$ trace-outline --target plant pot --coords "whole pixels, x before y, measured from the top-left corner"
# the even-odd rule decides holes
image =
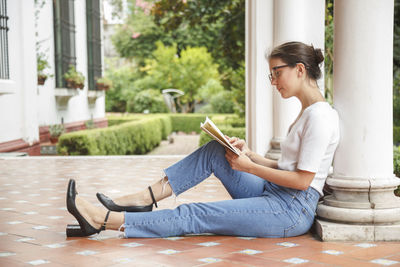
[[[84,88],[84,83],[77,83],[73,80],[66,80],[67,86],[66,84],[67,88],[79,89],[77,88],[82,89]]]
[[[50,142],[53,144],[57,143],[59,138],[58,136],[50,136]]]
[[[107,91],[110,87],[108,84],[102,83],[96,83],[96,88],[99,90]]]
[[[46,81],[47,77],[46,75],[38,75],[38,85],[44,85],[45,81]]]
[[[66,83],[67,88],[71,88],[76,89],[77,88],[76,83],[72,80],[66,80],[67,85]]]

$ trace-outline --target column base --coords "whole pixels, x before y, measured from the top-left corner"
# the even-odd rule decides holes
[[[323,241],[400,241],[400,223],[396,224],[385,225],[363,224],[343,224],[334,222],[330,222],[319,219],[317,219],[314,224],[313,229],[322,240]]]
[[[285,139],[279,138],[273,138],[270,143],[271,145],[271,147],[269,151],[265,154],[265,158],[267,158],[273,160],[279,160],[280,156],[281,158],[281,154],[280,143]]]

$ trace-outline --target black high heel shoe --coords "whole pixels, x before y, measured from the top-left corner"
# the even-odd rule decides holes
[[[145,206],[121,206],[116,204],[108,197],[101,193],[97,193],[96,195],[99,201],[108,209],[112,211],[121,212],[121,211],[132,212],[145,212],[152,211],[153,207],[153,204],[158,208],[157,202],[156,201],[152,190],[150,186],[148,188],[153,202],[152,204]]]
[[[77,194],[75,186],[75,180],[70,179],[67,192],[66,201],[68,211],[75,217],[79,224],[80,225],[67,225],[66,232],[67,237],[80,237],[89,236],[93,234],[98,233],[101,231],[105,230],[106,223],[108,219],[110,211],[107,212],[103,225],[98,230],[89,224],[86,220],[79,212],[76,207],[75,199]]]

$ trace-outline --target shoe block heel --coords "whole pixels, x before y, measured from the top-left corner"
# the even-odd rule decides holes
[[[69,237],[81,237],[86,236],[84,232],[82,230],[79,224],[77,225],[68,224],[66,230],[66,236]]]

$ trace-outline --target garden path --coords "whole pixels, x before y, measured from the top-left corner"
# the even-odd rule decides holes
[[[170,140],[172,137],[173,143],[168,140],[163,140],[158,147],[147,154],[150,155],[185,155],[189,154],[198,148],[200,136],[199,134],[184,134],[179,133],[170,135]]]

